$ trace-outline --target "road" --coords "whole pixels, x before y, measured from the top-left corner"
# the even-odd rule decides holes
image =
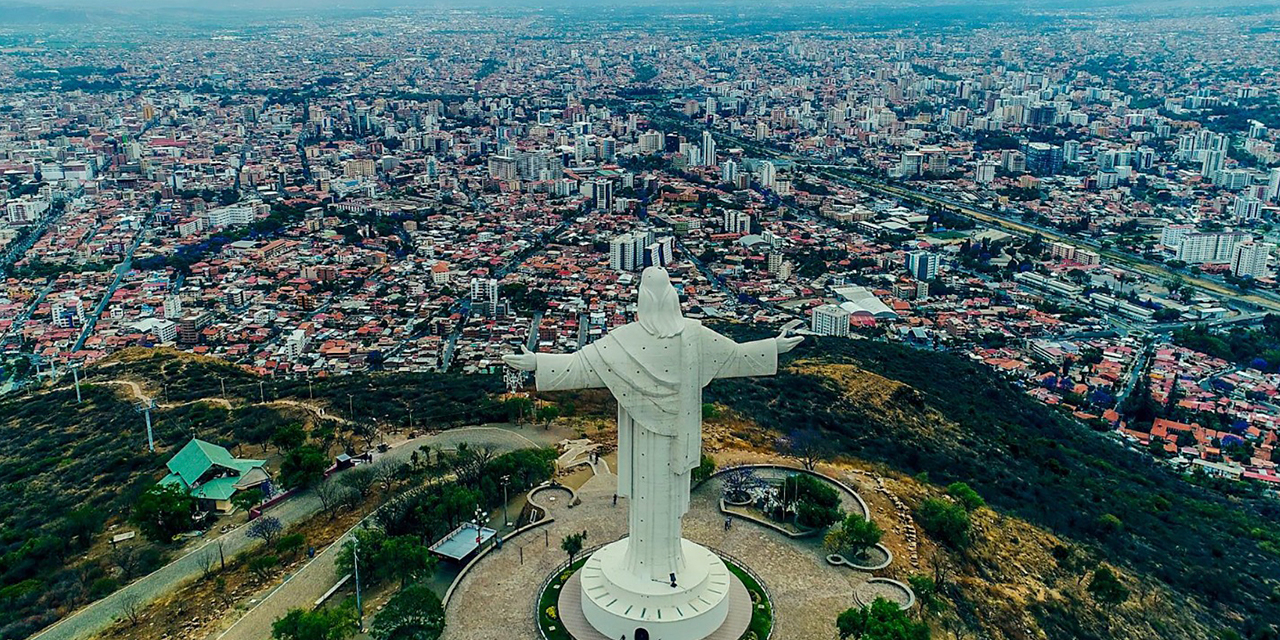
[[[220,640],[261,640],[270,636],[272,623],[293,608],[309,608],[340,578],[336,568],[337,552],[361,523],[357,523],[332,544],[318,553],[315,559],[305,565],[224,631],[215,631],[209,638]],[[531,429],[510,429],[494,427],[474,427],[451,430],[415,440],[411,446],[393,449],[392,453],[402,449],[406,456],[423,444],[429,444],[434,447],[455,447],[463,441],[473,446],[486,444],[494,447],[501,453],[525,447],[552,445],[554,437],[551,432]]]
[[[261,543],[245,536],[246,527],[240,527],[209,541],[158,570],[87,606],[34,636],[32,640],[82,640],[100,632],[122,616],[125,606],[133,602],[148,603],[202,575],[201,562],[204,555],[222,553],[230,557]],[[492,446],[501,452],[542,445],[516,429],[487,426],[475,426],[455,429],[421,437],[401,444],[380,457],[404,463],[422,445],[449,447],[465,442],[472,446]],[[308,490],[285,501],[268,512],[287,527],[310,518],[321,510],[320,500]],[[266,621],[267,632],[251,637],[257,640],[269,636],[270,621]],[[530,435],[537,437],[540,433],[526,429]]]
[[[949,198],[883,182],[874,178],[852,174],[854,168],[813,162],[811,158],[800,157],[771,148],[763,148],[749,140],[720,131],[716,135],[745,148],[756,148],[763,155],[792,162],[801,167],[809,169],[830,180],[877,193],[947,210],[1023,236],[1038,235],[1051,240],[1094,251],[1104,258],[1147,276],[1164,280],[1178,278],[1193,288],[1208,292],[1223,299],[1272,311],[1280,311],[1280,296],[1267,292],[1242,293],[1220,282],[1201,276],[1169,268],[1162,263],[1113,249],[1103,248],[1096,242],[1012,219],[994,211],[978,207]],[[687,121],[681,122],[657,111],[647,115],[655,122],[670,122],[687,129]],[[839,168],[849,173],[844,175],[832,172],[829,168]]]

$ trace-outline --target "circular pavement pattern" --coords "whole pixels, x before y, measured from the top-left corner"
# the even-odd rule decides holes
[[[563,536],[585,530],[589,547],[617,540],[626,534],[628,500],[622,498],[612,505],[617,476],[603,475],[591,478],[577,492],[582,504],[556,511],[555,522],[523,534],[486,556],[460,581],[449,604],[443,640],[504,640],[539,637],[533,615],[542,581],[569,557],[559,548]],[[689,513],[684,518],[684,537],[734,556],[762,578],[774,604],[776,640],[835,640],[835,616],[851,606],[851,593],[871,577],[869,573],[828,565],[824,555],[811,546],[799,545],[780,533],[739,520],[726,530],[723,515],[718,512],[719,484],[710,481],[693,492]]]

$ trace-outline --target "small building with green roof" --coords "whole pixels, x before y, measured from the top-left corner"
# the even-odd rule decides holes
[[[226,513],[232,510],[231,498],[238,491],[254,488],[261,488],[264,495],[270,495],[270,477],[265,470],[265,460],[238,459],[223,447],[193,438],[167,462],[169,474],[161,480],[161,484],[177,484],[198,500],[201,508]]]

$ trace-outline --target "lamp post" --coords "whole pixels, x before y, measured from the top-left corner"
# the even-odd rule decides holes
[[[503,522],[506,527],[510,527],[512,523],[509,521],[508,510],[508,487],[510,479],[510,475],[503,475],[501,479],[504,491],[503,512]]]
[[[358,618],[358,628],[363,632],[363,610],[362,605],[360,579],[358,561],[358,537],[352,536],[353,548],[353,570],[355,581],[357,610]]]

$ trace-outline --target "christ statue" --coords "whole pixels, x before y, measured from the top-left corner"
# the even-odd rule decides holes
[[[524,353],[504,356],[504,362],[517,369],[534,372],[538,391],[608,388],[618,403],[618,495],[630,498],[629,540],[621,569],[645,582],[674,582],[686,569],[681,537],[681,519],[689,507],[692,471],[701,463],[702,388],[715,378],[775,375],[779,354],[792,350],[804,338],[783,333],[776,337],[740,344],[682,316],[678,295],[663,267],[648,267],[642,272],[636,321],[614,329],[600,339],[571,354]]]

